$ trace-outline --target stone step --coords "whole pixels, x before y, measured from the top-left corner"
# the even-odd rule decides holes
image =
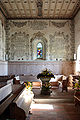
[[[56,103],[74,103],[74,99],[34,99],[32,100],[36,103],[45,103],[49,104]]]

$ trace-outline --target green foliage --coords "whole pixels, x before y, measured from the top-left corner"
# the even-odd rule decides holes
[[[46,69],[42,71],[42,72],[37,75],[37,77],[38,79],[42,77],[53,77],[54,79],[54,74],[49,70],[46,68]]]
[[[74,87],[76,91],[80,91],[80,78],[79,81],[77,83],[76,82]]]
[[[27,90],[32,90],[32,83],[27,81],[27,82],[24,83],[25,86]]]

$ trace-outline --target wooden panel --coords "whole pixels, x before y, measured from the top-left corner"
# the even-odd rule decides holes
[[[50,18],[50,17],[55,18],[70,18],[74,16],[76,14],[80,7],[80,0],[42,0],[42,3],[41,2],[41,0],[39,0],[40,3],[39,4],[42,4],[42,7],[41,6],[42,11],[42,15],[40,16],[38,16],[38,11],[37,2],[39,1],[35,0],[2,0],[1,3],[0,7],[3,12],[7,18],[29,18],[27,17],[32,18],[47,18],[45,17]]]
[[[19,75],[20,74],[24,74],[28,75],[32,74],[36,76],[38,74],[43,70],[46,68],[50,69],[54,74],[62,74],[67,75],[75,73],[74,72],[74,63],[73,62],[69,62],[65,61],[64,62],[58,61],[46,61],[44,62],[40,61],[42,62],[38,61],[40,62],[36,61],[32,62],[34,61],[28,61],[24,62],[9,62],[8,65],[9,66],[8,71],[10,75],[11,73],[14,74]],[[16,72],[15,70],[16,68]]]

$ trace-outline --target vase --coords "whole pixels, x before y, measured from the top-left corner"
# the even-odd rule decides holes
[[[42,77],[39,79],[43,82],[49,82],[51,78],[52,77]]]

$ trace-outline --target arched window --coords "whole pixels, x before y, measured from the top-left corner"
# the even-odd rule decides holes
[[[42,47],[43,49],[42,43],[38,43],[37,46],[37,58],[43,58]]]
[[[80,72],[80,46],[79,44],[77,51],[77,55],[76,68],[76,72]]]

